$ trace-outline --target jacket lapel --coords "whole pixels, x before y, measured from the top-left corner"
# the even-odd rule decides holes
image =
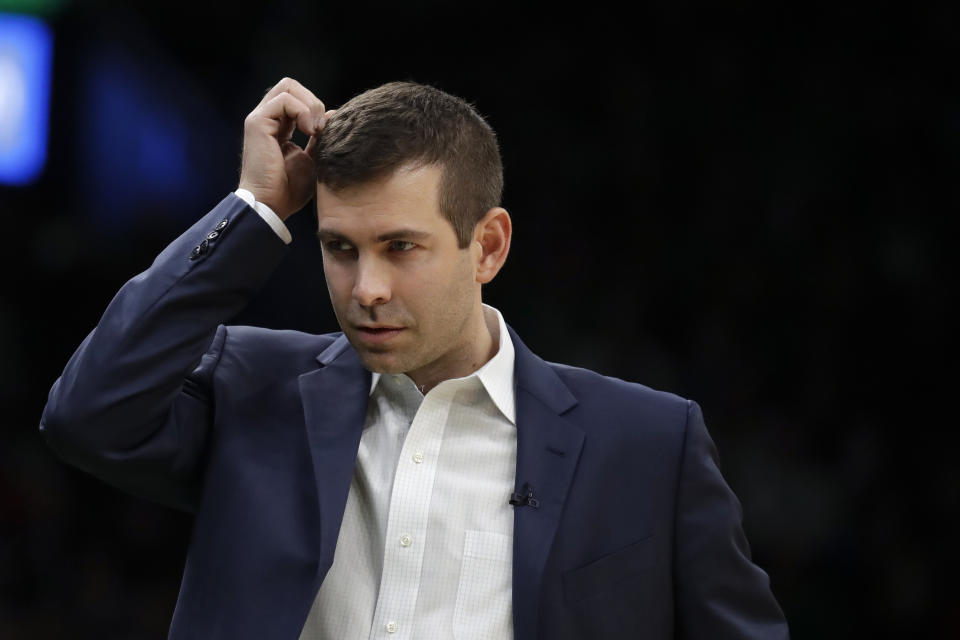
[[[318,579],[322,580],[332,562],[365,419],[370,386],[370,374],[363,366],[345,337],[341,336],[317,357],[321,368],[299,376],[299,384],[319,503],[321,552]]]
[[[512,329],[508,328],[515,348],[515,363],[517,418],[517,446],[516,491],[528,484],[538,506],[515,506],[513,564],[514,637],[523,639],[536,637],[541,587],[545,564],[555,536],[584,441],[584,432],[562,416],[578,402],[552,368],[528,349]]]

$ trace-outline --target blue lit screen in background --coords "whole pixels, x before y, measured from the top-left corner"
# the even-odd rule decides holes
[[[201,133],[189,130],[187,116],[178,102],[177,87],[170,85],[158,68],[159,62],[140,58],[103,44],[89,52],[82,78],[86,95],[83,139],[81,147],[84,180],[90,202],[95,204],[97,215],[111,219],[116,217],[127,218],[147,200],[174,206],[190,192],[194,179],[189,170],[189,135]]]
[[[53,34],[43,21],[32,17],[0,13],[0,184],[25,185],[35,180],[43,170],[46,157],[52,63]]]
[[[194,84],[189,72],[170,60],[162,48],[145,46],[133,51],[125,43],[104,39],[77,53],[82,61],[77,79],[76,110],[80,123],[75,151],[77,188],[84,213],[103,229],[117,233],[159,214],[166,220],[191,221],[221,198],[224,185],[235,183],[237,158],[232,148],[236,143],[236,127],[224,128],[202,89]]]

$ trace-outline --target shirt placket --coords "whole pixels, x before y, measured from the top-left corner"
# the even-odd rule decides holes
[[[404,441],[396,469],[389,509],[380,586],[370,638],[396,640],[411,638],[424,556],[431,499],[444,430],[446,425],[453,389],[437,387],[423,399]]]

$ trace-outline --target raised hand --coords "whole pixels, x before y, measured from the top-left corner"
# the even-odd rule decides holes
[[[317,142],[317,136],[324,126],[331,111],[326,111],[323,103],[309,90],[292,78],[284,78],[267,92],[259,104],[245,119],[242,164],[239,187],[250,190],[256,199],[270,207],[281,219],[285,219],[303,207],[315,193],[316,167],[311,155]],[[295,128],[311,137],[303,149],[291,140]]]

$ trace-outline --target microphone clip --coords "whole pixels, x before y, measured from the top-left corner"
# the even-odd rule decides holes
[[[509,503],[515,507],[525,506],[529,506],[535,509],[539,508],[540,504],[540,501],[534,497],[533,489],[528,483],[524,483],[523,487],[520,492],[512,492]]]

